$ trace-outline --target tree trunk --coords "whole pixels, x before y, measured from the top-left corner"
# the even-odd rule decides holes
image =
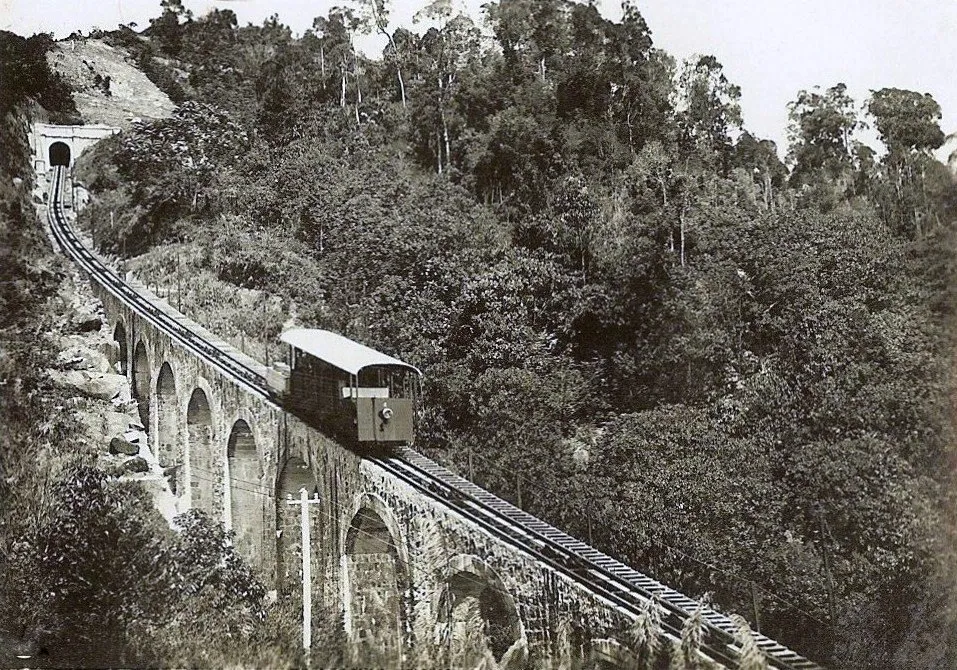
[[[407,104],[405,87],[403,78],[401,68],[398,62],[396,64],[398,82],[399,82],[401,100],[403,109],[407,109]]]
[[[440,176],[443,172],[442,157],[442,150],[441,135],[438,131],[436,134],[437,146],[436,144],[437,162],[437,171]]]
[[[630,104],[626,115],[626,126],[628,130],[629,143],[629,147],[633,156],[635,155],[634,138],[633,133],[632,112]]]
[[[321,86],[323,91],[325,91],[326,85],[326,74],[324,54],[324,46],[320,43],[320,57],[321,79]]]
[[[393,38],[386,30],[380,29],[381,33],[386,36],[392,48],[393,56],[395,60],[397,75],[400,91],[401,101],[403,109],[407,108],[406,92],[402,73],[400,60],[397,48]]]
[[[684,268],[685,262],[685,212],[683,207],[679,216],[680,238],[680,265]]]
[[[450,142],[447,122],[445,116],[443,109],[442,119],[443,131],[443,136],[445,152],[445,162],[447,167],[449,166],[451,161]]]
[[[353,42],[352,46],[352,50],[354,61],[354,70],[356,94],[357,95],[355,107],[355,118],[358,127],[360,124],[360,115],[359,108],[362,103],[362,95],[360,81],[360,71],[357,54]]]

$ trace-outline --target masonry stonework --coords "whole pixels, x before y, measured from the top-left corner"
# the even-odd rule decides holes
[[[77,157],[86,149],[101,139],[118,133],[121,129],[103,124],[77,125],[58,125],[39,123],[33,123],[31,130],[31,153],[35,171],[40,175],[45,175],[54,163],[60,164],[63,160],[67,166],[72,167]],[[61,153],[65,147],[66,153]]]

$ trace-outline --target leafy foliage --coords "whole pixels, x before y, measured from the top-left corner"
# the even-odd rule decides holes
[[[50,69],[46,55],[53,47],[54,42],[51,35],[42,33],[25,38],[7,31],[0,31],[0,118],[11,112],[15,107],[32,99],[46,109],[51,115],[54,121],[68,123],[77,120],[77,111],[68,87],[58,74]]]

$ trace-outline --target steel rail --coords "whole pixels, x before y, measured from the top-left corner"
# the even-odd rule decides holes
[[[369,460],[430,498],[437,500],[505,542],[532,556],[606,601],[634,616],[640,614],[647,601],[652,600],[662,609],[662,629],[673,639],[680,638],[683,623],[696,611],[700,611],[706,632],[701,653],[728,667],[736,667],[740,660],[740,648],[735,625],[730,618],[635,570],[559,530],[448,470],[408,447],[398,447],[392,456],[370,456]],[[262,375],[162,310],[103,264],[79,239],[68,224],[61,200],[61,192],[65,179],[64,167],[55,167],[48,213],[51,232],[59,245],[89,276],[142,317],[230,379],[270,402],[274,396]],[[820,666],[766,636],[754,632],[754,639],[770,667],[782,670],[822,670]]]
[[[626,607],[633,614],[639,612],[647,600],[654,600],[665,614],[664,623],[670,618],[678,624],[667,632],[680,637],[682,623],[695,611],[699,609],[705,627],[721,646],[706,642],[704,652],[716,660],[735,664],[740,660],[736,626],[730,618],[641,573],[494,495],[470,481],[453,473],[410,448],[401,447],[396,450],[396,458],[377,459],[379,463],[403,479],[413,473],[422,479],[439,482],[451,492],[447,497],[463,501],[453,507],[458,511],[466,507],[487,520],[482,525],[496,524],[507,529],[521,529],[524,543],[520,548],[541,547],[536,553],[547,564],[579,582],[586,578],[585,587],[602,595],[611,594],[613,603]],[[820,666],[781,644],[758,633],[751,634],[772,668],[804,670],[820,670]]]
[[[145,296],[128,284],[105,265],[85,246],[67,223],[60,196],[65,178],[65,170],[55,166],[51,190],[56,196],[49,199],[48,218],[52,234],[63,251],[71,257],[89,276],[147,321],[171,336],[173,340],[199,356],[218,370],[257,394],[267,398],[271,395],[268,386],[262,376],[249,366],[223,352],[213,344],[176,319],[157,307]]]

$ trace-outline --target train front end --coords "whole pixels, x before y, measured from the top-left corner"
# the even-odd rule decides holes
[[[282,398],[284,404],[299,416],[346,441],[366,448],[413,444],[421,384],[421,373],[413,366],[330,331],[311,329],[293,329],[282,334],[281,339],[289,345],[289,357],[284,369],[289,371],[270,383]]]

